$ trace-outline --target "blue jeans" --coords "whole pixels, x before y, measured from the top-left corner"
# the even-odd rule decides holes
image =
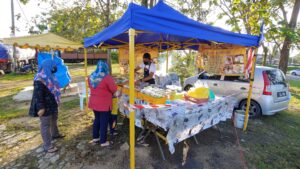
[[[102,144],[106,142],[107,140],[107,132],[109,121],[110,112],[109,111],[105,112],[101,112],[97,111],[94,110],[95,120],[94,118],[93,129],[93,139],[98,139],[100,136],[100,143]]]

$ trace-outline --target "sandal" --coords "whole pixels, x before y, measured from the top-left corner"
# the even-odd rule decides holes
[[[58,148],[57,148],[53,146],[54,147],[51,147],[47,150],[44,151],[47,153],[53,153],[58,151]]]
[[[110,142],[106,141],[106,142],[101,144],[101,147],[105,147],[110,146]]]
[[[53,137],[52,138],[53,140],[57,139],[61,139],[65,137],[65,135],[58,134],[60,135]]]
[[[93,139],[90,141],[88,142],[91,144],[96,144],[100,143],[100,139],[98,137],[97,139]]]

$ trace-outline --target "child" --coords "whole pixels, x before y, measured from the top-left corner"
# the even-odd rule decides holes
[[[118,97],[114,96],[113,95],[112,102],[112,108],[110,117],[109,121],[110,131],[111,136],[114,136],[118,134],[115,132],[117,123],[118,107]]]

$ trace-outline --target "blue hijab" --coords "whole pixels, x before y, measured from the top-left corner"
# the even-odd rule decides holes
[[[96,70],[90,75],[89,80],[90,83],[93,88],[96,88],[99,84],[104,78],[105,77],[108,75],[109,75],[109,68],[106,62],[102,60],[100,60],[97,65]]]
[[[35,81],[41,81],[49,90],[54,96],[57,103],[59,106],[60,100],[60,98],[61,94],[59,84],[54,74],[55,73],[52,73],[53,68],[56,67],[56,62],[51,59],[47,59],[42,62],[38,69],[38,73],[35,75],[34,80]]]

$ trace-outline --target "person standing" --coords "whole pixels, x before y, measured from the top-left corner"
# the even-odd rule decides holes
[[[40,118],[40,126],[41,134],[43,141],[43,147],[46,153],[51,153],[56,152],[58,149],[51,143],[53,139],[63,138],[65,136],[60,134],[57,126],[58,112],[58,107],[60,103],[61,94],[58,82],[54,74],[56,73],[57,69],[55,62],[51,59],[46,59],[48,60],[44,60],[39,68],[37,75],[34,78],[34,89],[29,114],[32,116]]]
[[[100,142],[102,147],[109,146],[109,142],[107,140],[107,133],[112,107],[112,98],[114,94],[117,90],[117,86],[114,80],[110,74],[108,64],[104,61],[100,60],[97,65],[96,70],[89,76],[88,81],[90,91],[89,106],[94,112],[95,117],[93,125],[93,138],[92,143],[96,143]]]
[[[139,66],[135,68],[135,73],[139,71],[141,69],[143,69],[143,78],[139,80],[141,81],[139,82],[145,82],[151,84],[155,84],[155,81],[154,76],[156,71],[156,67],[154,63],[151,60],[151,55],[148,53],[144,53],[143,58],[143,63],[139,65]]]

